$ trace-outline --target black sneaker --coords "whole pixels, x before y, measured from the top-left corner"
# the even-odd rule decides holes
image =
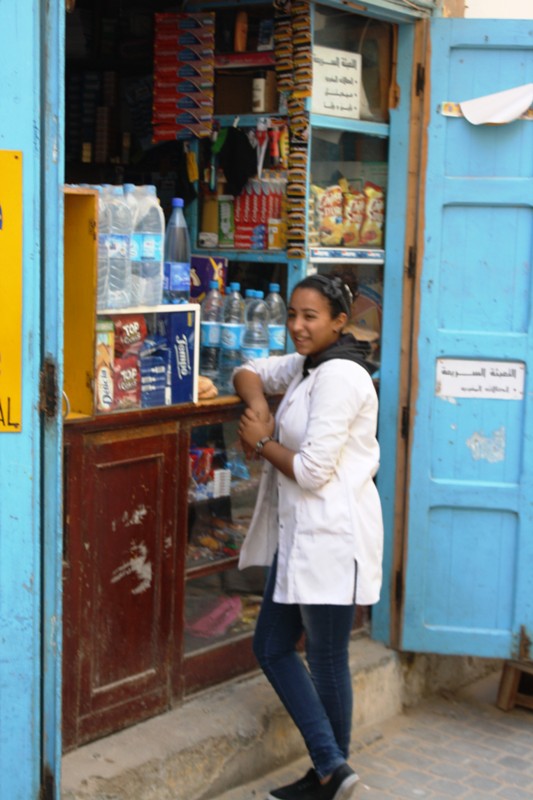
[[[318,784],[308,796],[308,800],[351,800],[354,796],[354,790],[355,786],[359,780],[359,777],[347,763],[343,763],[333,773],[329,781],[325,784]]]
[[[277,789],[270,792],[268,796],[267,800],[307,800],[307,798],[315,797],[313,793],[320,784],[318,777],[314,769],[312,767],[304,777],[293,783]]]

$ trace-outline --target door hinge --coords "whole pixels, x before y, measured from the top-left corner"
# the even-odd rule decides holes
[[[520,633],[519,652],[518,657],[520,661],[526,661],[531,659],[531,639],[528,634],[527,628],[523,624],[520,628]]]
[[[424,92],[425,84],[425,67],[421,63],[417,63],[416,71],[415,88],[416,96],[420,96]]]
[[[401,435],[402,439],[407,440],[409,433],[409,424],[410,410],[408,406],[403,406],[401,414]]]
[[[57,368],[54,360],[47,356],[44,361],[40,376],[40,400],[39,405],[40,411],[44,413],[46,417],[51,418],[55,417],[57,413],[58,405]]]
[[[39,793],[39,800],[54,800],[55,794],[55,778],[49,766],[45,765],[43,772],[41,785]]]
[[[408,250],[408,254],[406,270],[408,278],[414,279],[416,272],[417,251],[415,246],[410,246]]]
[[[397,606],[401,605],[403,598],[403,573],[401,570],[397,570],[395,574],[395,589],[394,593],[395,597],[395,602]]]

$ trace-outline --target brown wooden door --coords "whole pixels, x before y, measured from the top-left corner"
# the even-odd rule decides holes
[[[106,432],[66,437],[68,461],[66,495],[65,611],[64,678],[64,748],[68,749],[165,710],[171,704],[170,671],[172,654],[173,600],[175,593],[175,570],[178,466],[176,422],[162,425],[119,429]]]

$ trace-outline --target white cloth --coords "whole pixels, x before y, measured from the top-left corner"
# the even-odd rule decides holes
[[[354,582],[357,568],[356,603],[366,605],[378,602],[382,576],[383,530],[380,500],[373,480],[379,465],[379,447],[376,438],[378,400],[371,378],[363,367],[349,360],[333,359],[322,364],[302,380],[303,355],[291,354],[247,362],[241,369],[250,369],[260,376],[266,394],[286,392],[276,414],[276,434],[281,444],[296,452],[293,464],[295,480],[286,477],[265,460],[253,517],[241,551],[239,565],[241,569],[253,565],[270,565],[278,548],[278,563],[274,602],[285,603],[349,605],[354,601]]]

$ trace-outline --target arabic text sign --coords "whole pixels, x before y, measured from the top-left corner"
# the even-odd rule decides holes
[[[521,362],[473,360],[461,359],[442,359],[437,359],[436,374],[436,395],[442,397],[517,400],[522,400],[524,395],[525,371],[525,365]]]
[[[3,279],[2,293],[0,291],[0,432],[20,432],[21,428],[22,358],[22,164],[22,152],[0,150],[0,262]]]
[[[324,114],[353,119],[359,119],[360,113],[361,67],[362,60],[360,54],[315,45],[313,49],[313,84],[311,104],[312,113]]]

